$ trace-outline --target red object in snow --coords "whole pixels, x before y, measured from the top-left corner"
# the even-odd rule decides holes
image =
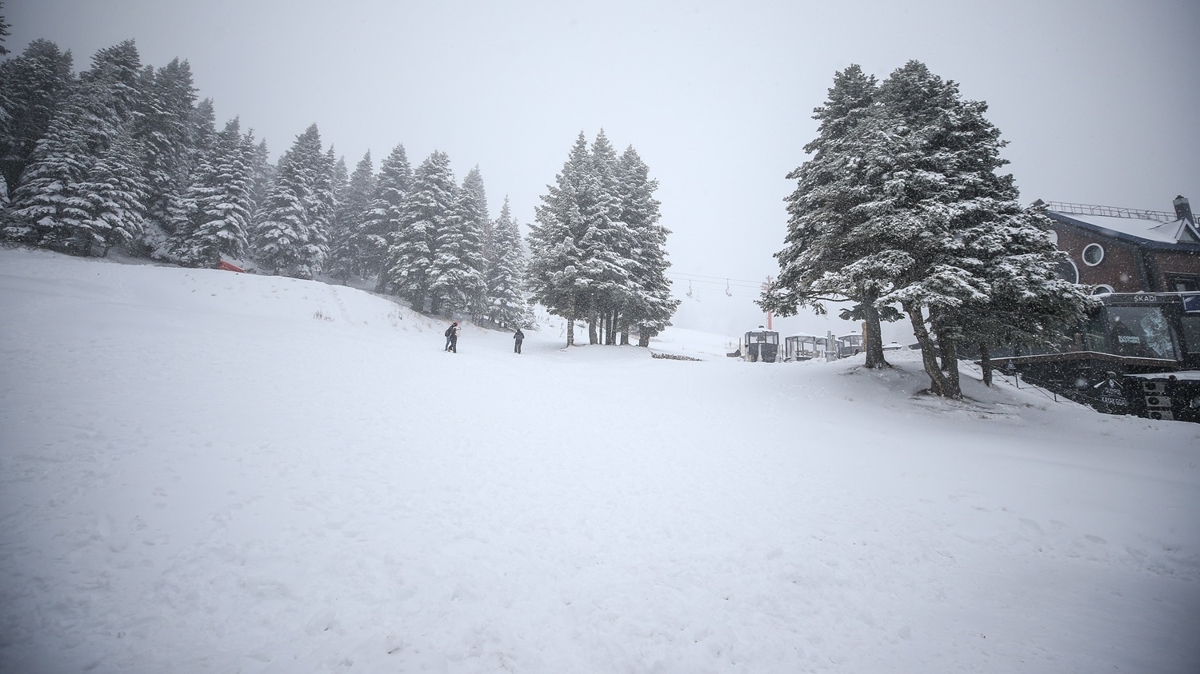
[[[218,263],[217,269],[236,272],[244,273],[243,269],[236,266],[223,260]]]

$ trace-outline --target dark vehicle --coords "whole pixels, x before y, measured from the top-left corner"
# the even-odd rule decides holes
[[[1007,371],[1019,372],[1029,381],[1106,413],[1135,415],[1148,418],[1200,422],[1200,293],[1138,293],[1134,294],[1110,294],[1100,297],[1102,305],[1092,313],[1071,342],[1058,352],[998,358],[995,364]]]
[[[773,363],[777,360],[779,348],[779,333],[771,330],[758,329],[760,330],[750,331],[745,334],[743,345],[743,357],[750,362],[761,362]]]

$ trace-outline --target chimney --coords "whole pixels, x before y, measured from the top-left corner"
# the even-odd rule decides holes
[[[1194,226],[1196,223],[1193,214],[1190,208],[1189,200],[1181,195],[1172,200],[1177,218],[1186,220]]]

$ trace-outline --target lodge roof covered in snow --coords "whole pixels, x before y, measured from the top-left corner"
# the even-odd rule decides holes
[[[1172,213],[1168,212],[1059,202],[1044,202],[1038,201],[1034,205],[1044,205],[1046,215],[1055,221],[1136,245],[1142,248],[1180,250],[1200,252],[1200,235],[1185,199],[1182,204],[1187,211]]]

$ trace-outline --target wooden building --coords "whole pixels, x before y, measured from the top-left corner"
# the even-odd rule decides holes
[[[1070,255],[1070,261],[1059,269],[1060,274],[1068,280],[1093,287],[1096,293],[1176,292],[1200,291],[1200,236],[1188,200],[1181,196],[1174,200],[1174,213],[1055,202],[1035,202],[1035,206],[1043,206],[1051,221],[1056,245]]]

